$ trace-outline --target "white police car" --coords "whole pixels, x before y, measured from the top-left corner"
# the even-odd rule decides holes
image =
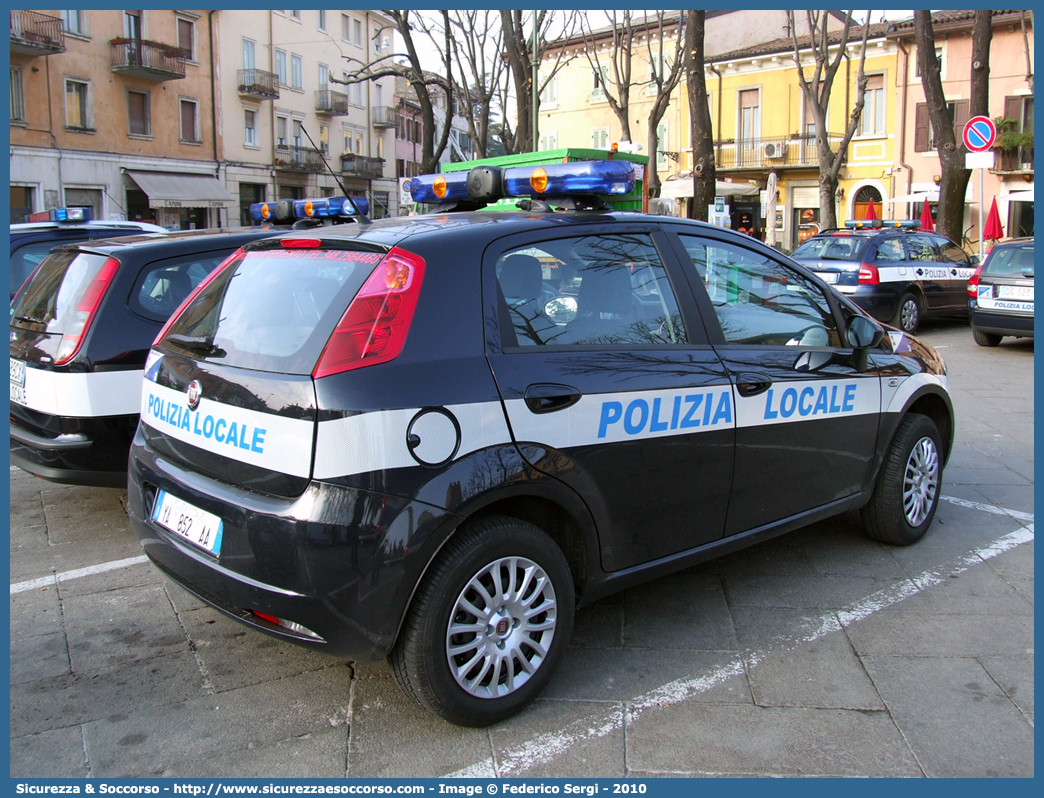
[[[249,244],[201,285],[158,337],[146,365],[140,422],[130,454],[128,511],[145,552],[158,567],[212,606],[261,631],[342,657],[389,660],[403,691],[426,709],[457,724],[486,725],[520,710],[547,683],[569,640],[575,609],[605,595],[847,510],[862,508],[866,531],[877,540],[909,545],[925,534],[933,518],[955,429],[944,364],[931,348],[902,332],[889,333],[812,274],[751,238],[698,222],[611,211],[598,196],[625,193],[634,185],[630,163],[596,162],[418,177],[413,199],[438,205],[427,215],[295,233]],[[523,198],[523,213],[479,210],[505,194]]]

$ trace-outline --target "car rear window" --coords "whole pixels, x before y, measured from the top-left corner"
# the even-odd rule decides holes
[[[12,324],[57,334],[64,333],[78,311],[78,305],[88,286],[106,261],[107,256],[73,250],[64,250],[53,253],[44,259],[23,292],[12,303],[10,312]]]
[[[287,374],[310,374],[333,330],[352,299],[383,256],[380,252],[337,249],[271,249],[247,252],[226,266],[169,326],[161,345],[182,351],[195,358],[249,369]]]
[[[857,261],[862,259],[862,255],[867,243],[867,239],[862,237],[846,236],[826,236],[819,238],[813,238],[807,241],[794,251],[792,257],[796,259],[819,260]]]
[[[983,267],[983,273],[995,276],[1023,276],[1032,277],[1034,268],[1033,259],[1034,250],[1032,244],[1024,246],[997,247],[993,250],[988,257]]]
[[[180,305],[192,290],[230,254],[227,249],[217,253],[202,253],[151,262],[140,272],[131,295],[131,307],[137,313],[157,321],[165,321]]]

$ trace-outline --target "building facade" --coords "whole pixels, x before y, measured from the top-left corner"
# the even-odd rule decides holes
[[[395,214],[397,207],[394,152],[397,118],[392,77],[348,85],[337,82],[381,55],[390,44],[389,19],[374,11],[225,10],[216,13],[219,51],[222,55],[219,88],[226,185],[236,199],[241,223],[249,224],[249,204],[266,200],[340,195],[337,178],[349,193],[369,198],[374,217]]]
[[[89,207],[96,219],[149,220],[174,230],[224,225],[235,204],[219,178],[221,142],[214,120],[217,111],[212,90],[215,55],[211,48],[213,14],[205,11],[10,11],[11,222],[23,221],[28,214],[65,206]]]
[[[969,182],[963,227],[970,242],[979,240],[979,201],[985,201],[984,216],[996,197],[1006,236],[1033,235],[1033,200],[1034,160],[1032,141],[1034,99],[1026,64],[1026,39],[1032,57],[1034,42],[1032,15],[1016,11],[996,11],[993,17],[993,34],[990,53],[989,117],[1012,120],[1004,125],[1010,133],[1028,133],[1029,137],[1001,136],[994,148],[995,166],[983,174],[983,195],[980,199],[978,174],[974,172]],[[895,203],[898,218],[919,218],[924,200],[934,207],[937,202],[940,168],[920,77],[913,21],[904,21],[893,24],[889,36],[900,47],[897,134],[900,142],[896,161],[906,170],[901,195],[911,199]],[[954,119],[955,136],[959,144],[969,112],[973,11],[948,11],[933,14],[933,27],[945,97]],[[1022,28],[1023,20],[1026,26],[1025,39]]]

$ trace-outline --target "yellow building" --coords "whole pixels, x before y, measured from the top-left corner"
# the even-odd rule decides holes
[[[765,190],[771,171],[777,175],[776,241],[789,251],[819,228],[819,165],[814,118],[800,85],[792,38],[784,38],[710,57],[706,63],[706,80],[716,144],[715,159],[718,180],[756,186],[759,196],[731,198],[732,228],[751,218],[764,239],[770,205]],[[886,24],[871,25],[864,69],[869,79],[862,121],[848,148],[835,199],[838,223],[866,217],[871,203],[878,219],[896,192],[895,135],[897,46],[885,36]],[[863,29],[853,27],[832,88],[828,114],[829,139],[834,149],[842,139],[855,102]],[[665,182],[663,194],[683,200],[692,196],[692,152],[689,146],[682,151],[676,180]],[[799,37],[801,62],[808,78],[816,68],[807,37]],[[830,57],[841,47],[841,30],[830,33]],[[682,116],[688,119],[688,95],[681,93]],[[688,127],[683,132],[688,144]]]

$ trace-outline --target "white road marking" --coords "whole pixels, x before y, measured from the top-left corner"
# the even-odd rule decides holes
[[[56,586],[57,582],[61,582],[106,572],[147,562],[147,557],[142,555],[135,557],[103,563],[87,567],[64,572],[54,573],[49,576],[27,581],[10,584],[10,595],[42,588]]]
[[[981,503],[950,496],[940,496],[940,499],[955,505],[978,510],[998,515],[1007,515],[1017,520],[1024,521],[1033,522],[1034,518],[1033,514],[1013,510],[999,507],[993,505]]]
[[[853,624],[942,582],[952,576],[1034,539],[1033,515],[944,496],[945,500],[972,509],[1028,520],[1028,524],[986,545],[970,552],[945,567],[922,572],[909,580],[877,592],[837,612],[825,613],[809,625],[807,633],[794,637],[778,636],[762,651],[748,652],[746,664],[738,658],[705,674],[670,682],[629,701],[626,711],[618,706],[610,708],[592,717],[581,719],[558,730],[539,735],[509,750],[495,762],[488,760],[476,763],[450,774],[444,778],[475,778],[518,777],[535,766],[546,764],[578,743],[605,737],[626,724],[634,723],[647,709],[674,705],[705,692],[735,676],[743,674],[746,668],[754,668],[772,652],[789,651]]]

